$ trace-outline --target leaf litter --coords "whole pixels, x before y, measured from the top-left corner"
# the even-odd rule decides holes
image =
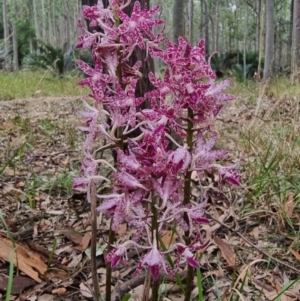
[[[57,296],[70,300],[87,300],[92,298],[92,287],[89,252],[91,234],[89,206],[84,195],[71,189],[72,178],[77,175],[80,166],[82,137],[75,127],[82,122],[77,117],[76,111],[82,106],[79,98],[44,98],[0,102],[0,213],[5,223],[0,222],[0,293],[4,296],[8,280],[9,253],[15,249],[14,262],[15,272],[12,290],[12,300],[54,300]],[[208,196],[206,211],[213,218],[209,224],[197,229],[202,235],[203,240],[209,239],[211,243],[203,253],[199,254],[202,271],[205,300],[230,300],[239,296],[247,300],[272,300],[289,284],[299,276],[295,272],[265,256],[259,249],[300,270],[299,240],[292,230],[299,228],[299,219],[300,213],[297,196],[294,191],[287,191],[280,204],[274,196],[268,194],[257,196],[256,201],[251,203],[252,191],[247,170],[260,151],[254,141],[249,141],[249,148],[242,147],[239,136],[246,133],[255,115],[256,108],[239,99],[225,109],[219,119],[217,127],[224,148],[235,152],[237,158],[241,158],[241,168],[245,174],[244,184],[238,188],[219,193],[217,176],[209,173],[200,181],[194,174],[192,192],[196,203],[204,194]],[[292,109],[292,100],[285,102],[284,110],[280,110],[284,100],[276,102],[277,110],[271,112],[268,104],[273,101],[266,96],[257,116],[261,118],[259,122],[255,122],[255,130],[261,130],[267,121],[270,125],[270,120],[278,110],[284,112],[272,123],[272,127],[282,125],[282,120],[295,113]],[[106,245],[102,239],[108,235],[109,219],[101,214],[98,219],[98,248],[97,265],[101,291],[105,291],[105,263]],[[128,262],[126,266],[120,265],[113,273],[113,286],[121,288],[131,279],[139,258],[144,250],[132,250],[128,255]],[[173,278],[163,277],[162,294],[164,300],[182,300],[182,294]],[[281,295],[280,300],[299,300],[299,283],[296,282]],[[181,240],[183,233],[170,229],[165,231],[162,240],[165,244]],[[125,224],[121,224],[117,232],[117,239],[121,241],[128,239],[134,232]],[[143,282],[139,278],[134,291],[125,290],[140,299],[143,290]],[[258,248],[254,248],[240,237],[237,232],[242,233],[244,237]],[[197,299],[198,291],[196,287],[192,296]],[[236,159],[232,157],[226,159],[231,163]],[[267,204],[263,202],[267,197],[271,199]],[[269,135],[266,130],[260,134]]]

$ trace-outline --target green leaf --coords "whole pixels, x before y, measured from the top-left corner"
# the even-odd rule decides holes
[[[105,250],[108,245],[106,244],[101,244],[99,245],[98,243],[98,247],[96,253],[96,257],[102,255],[104,250]],[[89,257],[91,257],[91,250],[92,249],[88,248],[85,250],[85,254]]]
[[[128,301],[130,299],[131,295],[127,293],[128,294],[125,294],[121,300],[122,301]]]

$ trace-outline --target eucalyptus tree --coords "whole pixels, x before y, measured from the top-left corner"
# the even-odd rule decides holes
[[[274,63],[274,49],[275,33],[274,26],[275,17],[274,0],[266,0],[266,28],[265,49],[265,58],[263,76],[264,79],[268,79],[272,76]]]
[[[17,15],[18,13],[17,2],[16,0],[12,0],[12,9],[13,13],[11,21],[12,22],[13,40],[13,69],[14,71],[18,71],[19,69],[18,48],[17,29]]]
[[[7,4],[6,0],[3,0],[2,4],[3,20],[3,31],[4,43],[5,61],[5,68],[9,67],[8,66],[8,62],[7,57],[6,55],[8,54],[10,45],[9,42],[9,27],[7,9]]]
[[[6,0],[2,0],[2,5],[3,23],[3,27],[4,33],[3,31],[4,43],[4,48],[7,53],[9,50],[9,28],[8,19],[7,6],[7,2]]]
[[[178,37],[184,37],[185,35],[185,8],[186,0],[174,0],[173,3],[173,42],[177,42],[178,41]]]
[[[292,58],[291,65],[292,77],[293,79],[297,78],[298,79],[299,78],[300,66],[300,0],[294,0],[293,3],[293,14],[292,45]]]
[[[188,13],[189,19],[189,39],[191,44],[193,44],[194,25],[194,0],[189,0],[189,15]]]

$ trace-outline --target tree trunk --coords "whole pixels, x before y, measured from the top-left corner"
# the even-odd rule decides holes
[[[194,0],[189,0],[189,40],[192,46],[193,42],[193,33],[194,25],[193,27],[194,11]]]
[[[214,47],[214,51],[219,51],[219,0],[217,0],[216,8],[216,12],[215,29],[215,40],[214,38],[215,43]]]
[[[70,8],[67,0],[64,5],[65,17],[65,35],[64,50],[65,52],[69,50],[71,47],[71,37],[70,26],[71,20],[70,13]]]
[[[38,19],[38,13],[37,4],[36,0],[33,0],[33,4],[34,18],[34,22],[36,34],[36,39],[39,40],[40,40],[41,36],[40,38],[40,33]]]
[[[256,22],[257,26],[256,27],[256,36],[255,51],[258,52],[259,52],[260,36],[260,12],[261,4],[261,0],[257,0],[256,3],[256,7],[258,14],[257,12]]]
[[[262,67],[261,67],[263,48],[263,36],[264,30],[263,5],[263,1],[261,0],[259,0],[259,21],[260,19],[259,26],[259,46],[258,53],[259,51],[258,66],[258,70],[257,75],[259,80],[261,77],[261,73]]]
[[[292,43],[292,60],[291,65],[292,79],[299,79],[300,58],[300,6],[300,0],[294,0],[293,13],[293,22]]]
[[[14,0],[12,1],[13,11],[12,28],[13,32],[13,69],[15,72],[19,70],[18,54],[18,50],[17,31],[16,23],[17,19],[17,5],[16,0]]]
[[[3,20],[4,38],[4,46],[5,52],[8,52],[9,50],[9,27],[8,20],[7,15],[8,17],[7,8],[6,0],[3,0]]]
[[[290,9],[290,21],[289,36],[289,40],[287,46],[287,61],[290,66],[291,74],[292,72],[292,58],[293,36],[293,16],[294,4],[294,0],[291,0]]]
[[[209,44],[209,18],[208,5],[206,1],[204,0],[203,0],[204,4],[205,12],[205,53],[207,57],[210,55]]]
[[[49,2],[48,5],[47,11],[48,25],[47,40],[49,44],[53,44],[51,42],[51,38],[53,34],[52,20],[51,11],[52,6],[52,2]]]
[[[274,40],[275,36],[274,29],[274,21],[275,17],[274,4],[274,0],[266,0],[266,28],[265,49],[265,61],[264,68],[263,77],[265,80],[269,79],[272,75],[274,59]]]
[[[7,55],[8,54],[10,45],[9,40],[9,29],[8,20],[7,5],[6,0],[3,0],[3,20],[4,38],[4,46],[5,54]],[[8,69],[9,67],[9,61],[7,56],[6,55],[5,57],[5,69]]]
[[[185,5],[185,0],[174,0],[173,5],[173,42],[177,43],[178,39],[179,36],[184,37],[185,33],[184,26],[184,19],[185,15],[184,14]]]
[[[41,7],[42,11],[41,16],[42,21],[41,24],[42,30],[41,34],[41,38],[45,43],[49,43],[48,42],[46,38],[46,17],[45,4],[45,0],[41,0]]]
[[[247,46],[248,30],[248,5],[246,5],[246,17],[245,24],[244,37],[244,41],[243,58],[243,62],[244,76],[244,80],[246,80],[247,72],[246,58]]]

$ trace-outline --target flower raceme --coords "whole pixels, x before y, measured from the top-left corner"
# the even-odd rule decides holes
[[[193,267],[200,267],[195,256],[195,252],[206,247],[208,242],[203,245],[198,240],[189,245],[182,242],[173,244],[163,251],[158,239],[163,231],[177,225],[176,229],[191,238],[199,232],[199,225],[210,222],[205,218],[205,199],[190,199],[189,204],[185,202],[184,187],[189,178],[191,170],[196,170],[201,180],[205,171],[218,170],[221,187],[223,178],[232,184],[239,184],[240,176],[235,170],[235,165],[224,167],[214,161],[225,156],[227,152],[212,150],[218,135],[211,130],[215,119],[225,103],[234,97],[223,92],[231,83],[230,79],[217,83],[214,73],[205,57],[203,39],[194,48],[184,38],[179,38],[177,45],[168,41],[166,51],[158,46],[163,40],[163,31],[158,34],[152,32],[153,27],[164,24],[162,20],[153,19],[154,14],[159,10],[159,6],[149,9],[140,7],[140,3],[135,1],[131,17],[122,10],[132,1],[111,0],[105,9],[101,0],[95,7],[83,6],[83,16],[90,21],[90,26],[101,27],[101,32],[88,32],[79,21],[79,26],[83,31],[83,35],[79,37],[77,48],[91,48],[94,68],[79,60],[78,65],[87,76],[78,84],[90,87],[89,101],[84,101],[85,110],[78,113],[85,120],[87,125],[79,128],[86,136],[83,146],[82,177],[74,179],[74,187],[87,192],[87,198],[91,202],[91,184],[99,184],[105,181],[111,183],[111,193],[97,196],[101,203],[97,209],[108,213],[112,219],[112,229],[116,231],[120,223],[126,223],[137,230],[134,236],[128,241],[122,244],[112,244],[112,250],[105,259],[113,267],[120,263],[122,258],[126,258],[128,248],[138,247],[146,251],[138,266],[137,273],[145,267],[149,268],[154,279],[158,278],[161,270],[168,275],[174,273],[179,266],[178,262],[182,259]],[[140,72],[141,61],[130,67],[129,59],[136,47],[146,52],[149,56],[163,60],[167,67],[162,79],[151,73],[147,75],[155,88],[141,97],[135,97],[136,84],[142,76]],[[102,159],[97,159],[97,151],[103,151],[108,148],[114,148],[116,156],[115,167]],[[100,174],[102,164],[110,167],[113,171],[110,180]],[[165,255],[172,252],[176,254],[178,259],[172,266],[166,262]],[[172,138],[171,129],[182,137],[183,146]],[[151,106],[145,109],[140,109],[140,105],[146,100],[150,100]],[[148,238],[144,246],[137,243],[146,232]],[[184,143],[188,135],[192,135],[192,146]],[[106,144],[99,148],[99,141],[102,137]],[[188,111],[192,111],[193,119],[188,115]],[[192,128],[188,128],[188,123],[192,123]]]

